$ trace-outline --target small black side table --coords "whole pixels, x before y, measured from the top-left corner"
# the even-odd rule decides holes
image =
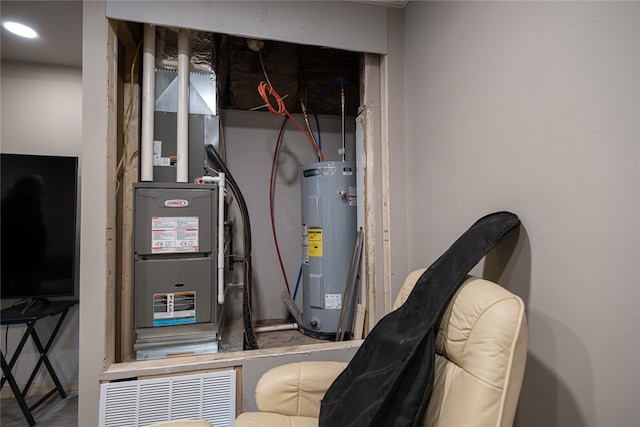
[[[45,304],[37,304],[22,314],[22,307],[8,307],[0,311],[0,325],[22,324],[26,325],[25,331],[9,363],[5,360],[5,355],[0,352],[1,359],[2,375],[0,382],[0,390],[7,381],[29,425],[33,427],[36,423],[31,412],[58,391],[62,399],[66,398],[66,394],[50,362],[47,354],[51,347],[70,308],[78,303],[78,300],[52,301]],[[27,341],[30,335],[40,355],[39,359],[32,372],[30,378],[21,392],[11,372]],[[26,403],[26,396],[38,371],[43,363],[55,385],[55,387],[37,402],[30,406]],[[42,318],[59,315],[56,325],[44,347],[35,329],[36,322]]]

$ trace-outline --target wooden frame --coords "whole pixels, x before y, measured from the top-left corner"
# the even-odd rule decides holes
[[[159,367],[165,373],[189,372],[210,365],[199,356],[166,361],[128,362],[133,353],[132,280],[132,184],[137,178],[137,155],[132,148],[138,145],[140,84],[138,72],[131,73],[132,68],[140,70],[141,52],[136,55],[142,36],[133,24],[117,21],[108,21],[108,125],[107,134],[109,193],[113,198],[109,204],[108,250],[107,305],[107,320],[105,366],[104,381],[141,375],[149,367]],[[363,54],[361,99],[365,105],[364,118],[363,156],[365,161],[363,206],[366,228],[363,265],[365,290],[365,335],[389,309],[388,298],[389,292],[388,262],[384,261],[383,253],[388,252],[388,242],[383,231],[384,207],[387,203],[388,187],[384,185],[386,171],[382,166],[383,155],[386,151],[386,138],[382,137],[382,111],[381,107],[382,86],[379,55]],[[241,366],[242,354],[219,354],[204,359],[216,359],[215,366]],[[332,343],[311,345],[304,351],[345,349],[349,352],[358,347],[358,342],[336,345]],[[283,348],[276,351],[271,349],[256,351],[262,354],[297,354],[297,348]],[[242,353],[249,359],[259,356],[255,351]],[[136,107],[128,109],[129,102]],[[124,144],[126,134],[129,144]]]

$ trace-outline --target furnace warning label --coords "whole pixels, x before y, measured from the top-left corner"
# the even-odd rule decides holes
[[[342,298],[341,294],[325,294],[325,309],[340,309],[342,308],[341,303],[341,298]]]
[[[322,229],[320,228],[309,228],[307,237],[308,243],[308,256],[313,257],[323,257],[323,251],[322,244],[323,246]]]
[[[197,252],[199,248],[199,216],[190,216],[188,217],[152,217],[151,225],[152,229],[151,236],[151,251],[153,254],[172,253]]]
[[[196,319],[195,305],[196,297],[196,292],[181,292],[179,293],[158,293],[153,295],[153,326],[164,326],[188,324],[195,323]]]

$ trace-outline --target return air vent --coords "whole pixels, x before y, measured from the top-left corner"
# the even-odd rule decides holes
[[[100,427],[143,427],[157,422],[183,419],[205,420],[217,427],[231,427],[235,418],[236,396],[236,375],[234,370],[228,370],[203,374],[177,376],[154,379],[126,381],[102,384],[100,395]]]

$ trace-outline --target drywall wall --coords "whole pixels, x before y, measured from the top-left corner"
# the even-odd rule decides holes
[[[355,2],[291,1],[183,1],[179,3],[163,1],[129,1],[107,0],[106,16],[117,19],[216,32],[232,35],[335,48],[359,52],[386,53],[386,8],[368,4],[359,4]]]
[[[406,219],[406,210],[408,198],[405,173],[406,165],[405,112],[404,97],[404,36],[403,32],[404,18],[404,10],[389,8],[388,13],[388,53],[382,57],[381,66],[382,79],[385,83],[382,98],[387,101],[382,102],[383,119],[382,126],[383,150],[382,162],[387,169],[389,193],[389,200],[383,209],[388,209],[388,222],[384,224],[384,237],[389,243],[387,274],[390,281],[390,295],[384,295],[384,302],[389,311],[409,271],[407,239],[409,231]]]
[[[77,68],[49,66],[8,61],[3,61],[1,69],[2,101],[1,151],[7,153],[79,156],[81,150],[82,130],[81,98],[82,94],[81,69]]]
[[[106,323],[107,311],[114,308],[107,305],[107,277],[115,272],[107,270],[107,202],[112,199],[107,194],[106,155],[107,139],[106,135],[107,123],[107,77],[106,62],[107,54],[106,21],[104,15],[104,1],[83,1],[83,73],[82,116],[83,131],[82,164],[83,180],[81,192],[81,210],[83,217],[81,224],[81,243],[82,253],[80,275],[80,294],[82,300],[80,306],[80,357],[81,363],[79,371],[78,426],[97,426],[99,406],[99,376],[105,368],[107,342],[106,333],[107,327]]]
[[[9,61],[2,61],[0,83],[2,89],[0,93],[2,115],[0,149],[3,153],[35,154],[69,156],[80,156],[82,144],[82,122],[81,117],[82,89],[80,68],[60,67]],[[77,388],[78,378],[78,308],[74,306],[69,313],[49,353],[50,359],[62,384],[67,390]],[[13,370],[17,383],[24,387],[39,357],[39,353],[30,339]],[[2,352],[11,356],[17,347],[25,329],[23,325],[13,325],[8,328],[4,325],[0,331],[4,338],[1,342]],[[48,338],[57,319],[46,318],[38,322],[37,330],[42,340]],[[43,367],[34,380],[34,392],[42,385],[48,386],[51,382]],[[3,307],[13,304],[16,300],[2,300]],[[10,389],[5,386],[1,392],[10,394]]]
[[[640,264],[640,145],[640,5],[636,2],[411,2],[405,11],[405,86],[409,246],[409,262],[412,269],[432,263],[474,220],[491,211],[509,210],[518,214],[523,222],[519,235],[501,247],[476,272],[498,280],[526,301],[530,335],[527,368],[516,421],[517,427],[640,426],[640,373],[637,357],[640,351]]]

